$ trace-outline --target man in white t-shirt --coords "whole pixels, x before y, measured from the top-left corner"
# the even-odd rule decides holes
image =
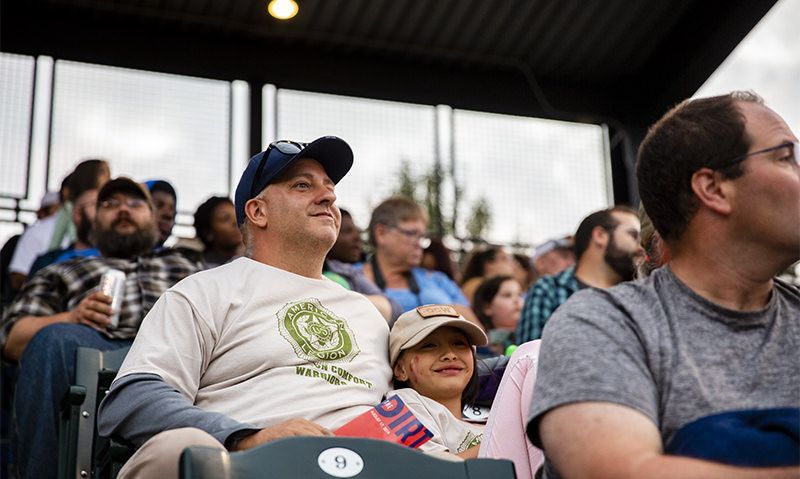
[[[198,444],[240,451],[278,438],[300,435],[326,435],[381,401],[390,386],[391,372],[387,361],[388,326],[373,305],[362,295],[347,290],[322,275],[324,257],[337,238],[341,217],[333,188],[352,166],[352,150],[342,139],[324,136],[307,145],[288,141],[274,142],[266,151],[253,157],[241,178],[235,196],[236,213],[247,250],[246,255],[223,266],[192,275],[165,292],[147,316],[124,363],[99,412],[99,430],[102,435],[119,437],[140,448],[120,472],[120,477],[177,477],[179,455],[185,447]]]

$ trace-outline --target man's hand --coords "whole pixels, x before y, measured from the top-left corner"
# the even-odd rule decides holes
[[[241,439],[234,445],[233,450],[238,451],[245,450],[276,439],[295,436],[333,436],[332,432],[321,426],[305,419],[295,418],[262,429],[254,434]]]
[[[83,298],[75,308],[70,311],[69,322],[87,325],[100,331],[105,331],[111,320],[111,316],[113,312],[111,306],[112,298],[99,291],[96,291]]]

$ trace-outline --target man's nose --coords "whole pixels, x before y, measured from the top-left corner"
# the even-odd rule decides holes
[[[327,187],[323,187],[320,196],[317,200],[321,203],[334,204],[337,198],[337,197],[333,189]]]

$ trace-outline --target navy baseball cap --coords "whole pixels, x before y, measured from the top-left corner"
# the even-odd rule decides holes
[[[271,143],[267,149],[251,158],[238,184],[235,194],[235,207],[238,226],[242,225],[246,216],[244,208],[247,201],[256,196],[274,180],[295,161],[304,158],[314,159],[322,165],[326,173],[335,184],[339,182],[351,168],[353,161],[353,152],[349,145],[342,139],[334,136],[324,136],[308,144],[286,140],[282,140]]]

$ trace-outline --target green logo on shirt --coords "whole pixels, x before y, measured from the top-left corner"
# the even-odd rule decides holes
[[[322,361],[329,362],[349,362],[360,352],[351,329],[346,322],[322,306],[318,299],[308,299],[286,304],[278,313],[280,335],[290,343],[298,356],[302,359],[312,362]]]

